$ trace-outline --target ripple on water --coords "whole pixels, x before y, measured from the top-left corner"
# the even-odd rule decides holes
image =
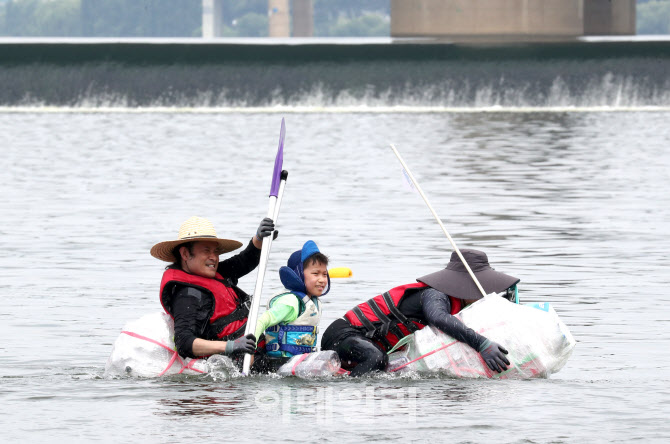
[[[212,219],[222,236],[248,240],[267,209],[267,190],[280,119],[273,113],[0,113],[0,134],[4,134],[2,183],[11,184],[0,214],[3,278],[0,290],[7,303],[0,308],[0,413],[7,424],[4,439],[98,440],[166,442],[192,438],[195,427],[201,439],[220,439],[224,429],[241,441],[286,440],[333,442],[401,440],[409,436],[435,441],[482,442],[667,441],[668,390],[668,289],[670,195],[665,192],[670,174],[666,112],[566,113],[374,113],[288,114],[284,167],[291,171],[264,287],[265,296],[281,291],[275,272],[306,238],[314,239],[335,265],[353,268],[353,278],[333,282],[333,290],[324,300],[323,328],[358,302],[445,266],[452,249],[419,196],[404,189],[398,164],[386,142],[395,143],[458,246],[485,249],[494,268],[519,277],[522,301],[549,301],[578,341],[568,365],[549,379],[526,381],[467,381],[421,376],[322,379],[191,377],[157,379],[101,378],[112,342],[126,322],[158,309],[157,283],[164,266],[148,255],[152,244],[174,237],[179,224],[194,213]],[[256,275],[243,277],[239,286],[251,292]],[[260,417],[273,427],[257,426]]]

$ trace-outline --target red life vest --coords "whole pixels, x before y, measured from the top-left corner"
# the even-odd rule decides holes
[[[238,295],[235,289],[225,283],[224,278],[217,272],[215,278],[208,278],[187,273],[181,270],[169,268],[165,271],[162,278],[160,289],[160,302],[167,314],[172,315],[168,309],[173,289],[176,284],[184,285],[208,292],[214,296],[214,311],[208,322],[219,340],[226,340],[237,339],[243,335],[247,320],[249,309],[247,302],[248,296],[239,289],[236,290],[243,294],[243,301]]]
[[[421,320],[407,318],[398,308],[402,300],[407,296],[428,287],[426,284],[419,282],[396,287],[363,303],[358,305],[346,313],[344,317],[352,326],[366,328],[366,337],[376,341],[388,352],[400,339],[426,326]],[[452,315],[457,313],[464,307],[461,300],[449,296]]]

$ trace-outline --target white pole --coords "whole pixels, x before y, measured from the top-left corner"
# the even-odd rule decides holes
[[[444,226],[441,220],[429,202],[426,196],[417,182],[396,148],[392,143],[391,147],[410,179],[412,183],[419,193],[435,218],[450,242],[452,246],[464,265],[471,277],[483,296],[486,297],[486,293],[474,274],[458,248]]]
[[[273,233],[263,239],[257,278],[254,293],[252,298],[244,334],[245,336],[250,333],[254,333],[258,317],[264,277],[273,239]],[[277,197],[270,196],[268,212],[268,217],[272,218],[276,228],[287,175],[287,171],[282,171],[282,177]],[[243,365],[243,375],[248,375],[250,371],[251,361],[251,354],[245,354]]]

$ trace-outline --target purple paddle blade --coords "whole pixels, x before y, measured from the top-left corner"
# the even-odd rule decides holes
[[[275,160],[272,183],[271,185],[270,196],[274,196],[277,197],[281,179],[281,174],[283,162],[283,150],[285,131],[285,121],[282,117],[278,151]]]

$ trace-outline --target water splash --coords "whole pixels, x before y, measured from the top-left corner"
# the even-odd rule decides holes
[[[423,56],[415,60],[408,54],[399,53],[387,58],[291,59],[236,59],[202,60],[191,62],[95,60],[79,62],[32,61],[8,63],[0,67],[0,106],[6,112],[24,109],[133,110],[160,109],[205,112],[247,111],[352,112],[394,112],[400,110],[427,112],[519,110],[585,109],[594,110],[668,109],[670,104],[670,60],[662,52],[655,56],[635,54],[636,48],[629,49],[622,55],[592,53],[592,48],[574,48],[575,52],[541,47],[521,54],[502,49],[483,54],[476,50],[464,50],[448,57]]]

